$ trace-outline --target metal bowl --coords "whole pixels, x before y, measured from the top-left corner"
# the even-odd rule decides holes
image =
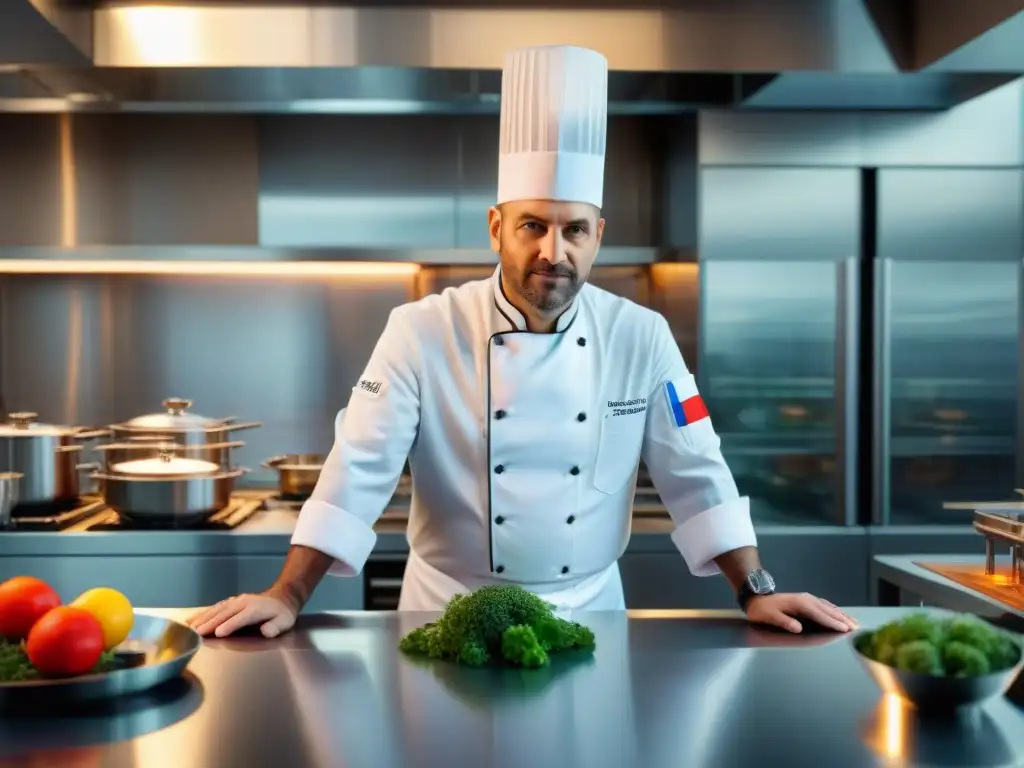
[[[0,708],[44,705],[58,706],[130,695],[147,691],[181,676],[202,644],[201,638],[193,629],[182,623],[157,616],[136,612],[133,628],[127,640],[115,650],[119,668],[106,673],[86,675],[68,679],[42,679],[0,684]]]
[[[859,650],[858,641],[869,634],[873,634],[873,630],[862,630],[850,638],[852,650],[857,658],[878,686],[884,693],[897,695],[915,706],[918,710],[933,712],[950,712],[959,708],[979,705],[1005,694],[1024,669],[1024,657],[1013,667],[986,675],[967,677],[943,677],[907,672],[868,658]]]

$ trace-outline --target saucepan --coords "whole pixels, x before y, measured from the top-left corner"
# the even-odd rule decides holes
[[[106,504],[125,520],[141,523],[169,523],[186,524],[204,521],[229,505],[236,480],[249,471],[243,467],[225,469],[211,461],[177,455],[181,447],[173,443],[162,445],[158,455],[151,455],[152,445],[138,446],[144,457],[110,464],[108,470],[93,472],[93,477],[99,481]]]
[[[169,437],[176,443],[188,446],[205,445],[209,451],[199,458],[215,463],[224,468],[230,467],[230,448],[212,447],[230,443],[232,432],[263,426],[260,422],[237,422],[235,417],[211,418],[187,411],[192,405],[192,401],[181,398],[166,398],[162,404],[166,411],[136,417],[125,422],[110,426],[116,441],[124,441],[140,437],[151,439]]]
[[[9,413],[7,424],[0,424],[0,470],[23,474],[19,486],[19,504],[54,504],[77,501],[80,494],[79,472],[93,467],[80,461],[84,441],[110,435],[110,431],[80,427],[45,424],[37,422],[37,414],[28,412]]]
[[[327,455],[319,453],[308,453],[306,454],[289,454],[272,457],[264,462],[262,466],[276,470],[278,474],[278,491],[283,496],[297,498],[306,498],[312,494],[324,465]]]

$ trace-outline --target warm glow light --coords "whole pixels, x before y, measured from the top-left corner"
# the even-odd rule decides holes
[[[195,63],[200,57],[200,49],[198,18],[194,9],[153,6],[131,8],[129,12],[122,15],[121,19],[137,60],[148,65],[182,66]]]
[[[389,277],[414,276],[420,271],[420,265],[406,262],[340,262],[228,261],[220,262],[100,260],[24,259],[0,259],[0,273],[27,274],[99,274],[191,276],[284,277],[346,277],[350,276]]]

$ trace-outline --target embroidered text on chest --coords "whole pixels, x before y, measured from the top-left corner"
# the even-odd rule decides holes
[[[645,412],[647,408],[647,398],[643,397],[628,400],[616,401],[607,400],[607,408],[611,410],[611,416],[625,416]]]

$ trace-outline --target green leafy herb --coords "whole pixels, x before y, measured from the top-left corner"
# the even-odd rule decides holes
[[[29,660],[24,648],[24,643],[18,642],[12,642],[0,639],[0,684],[40,679],[42,677]],[[103,653],[98,663],[91,672],[94,674],[112,671],[117,668],[116,654],[112,651]]]

